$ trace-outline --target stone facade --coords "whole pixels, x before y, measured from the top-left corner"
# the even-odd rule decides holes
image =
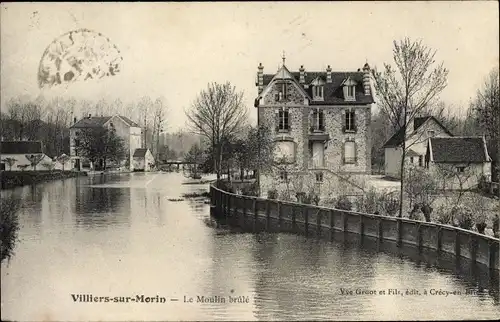
[[[371,153],[370,130],[372,98],[369,86],[362,82],[367,80],[362,73],[353,73],[357,78],[356,99],[346,100],[338,97],[345,92],[341,87],[342,81],[339,77],[347,78],[346,73],[333,73],[323,76],[319,73],[313,73],[314,79],[289,72],[285,66],[275,75],[258,75],[259,97],[255,100],[258,111],[258,123],[272,130],[277,146],[283,141],[294,142],[294,161],[287,164],[278,164],[259,176],[261,192],[264,197],[269,189],[277,189],[280,193],[288,189],[293,197],[298,190],[315,191],[324,199],[330,198],[334,194],[359,194],[363,175],[371,173]],[[354,142],[355,158],[347,162],[344,154],[346,142]],[[312,99],[312,84],[325,85],[320,91],[325,94],[320,101]],[[346,116],[348,112],[354,112],[354,130],[346,131]],[[312,116],[319,111],[322,115],[321,128],[317,128],[318,120]],[[288,127],[278,126],[283,123],[283,111],[287,112]],[[283,178],[283,172],[287,173],[287,178]],[[364,91],[367,86],[368,94]],[[258,73],[262,73],[261,67]]]

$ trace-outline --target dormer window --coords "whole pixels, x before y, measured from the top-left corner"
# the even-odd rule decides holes
[[[353,99],[355,98],[355,86],[348,86],[347,89],[347,97]]]
[[[343,86],[344,98],[346,101],[354,101],[355,99],[355,88],[357,84],[355,81],[354,81],[349,77],[343,82]]]
[[[317,86],[313,86],[313,99],[316,100],[323,100],[324,96],[324,86],[320,85],[315,85]]]

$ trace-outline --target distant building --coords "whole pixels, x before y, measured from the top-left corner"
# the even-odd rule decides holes
[[[154,165],[155,164],[155,160],[150,150],[148,149],[142,148],[138,148],[140,149],[136,149],[133,155],[133,170],[136,171],[150,171]]]
[[[432,137],[450,137],[454,135],[447,129],[433,116],[427,116],[425,117],[417,117],[408,125],[406,139],[406,151],[405,162],[413,164],[423,167],[427,148],[428,139]],[[385,163],[384,167],[386,176],[399,179],[401,176],[400,171],[401,167],[402,145],[405,135],[404,130],[401,129],[390,137],[388,141],[384,144]]]
[[[0,143],[1,159],[0,169],[6,171],[27,171],[36,170],[38,171],[43,170],[47,170],[42,164],[45,162],[52,162],[51,158],[44,154],[42,142],[38,141],[5,141]],[[34,167],[32,166],[32,162],[29,160],[35,155],[41,161]]]
[[[491,181],[491,159],[489,155],[484,137],[433,137],[428,139],[425,161],[425,167],[438,178],[442,181],[443,188],[452,190],[465,189],[471,188],[478,184],[479,180],[483,175],[487,181]]]
[[[365,64],[362,70],[346,72],[335,71],[329,66],[323,71],[306,71],[302,65],[296,73],[289,70],[284,63],[275,74],[264,74],[262,64],[258,66],[256,84],[259,93],[255,101],[255,106],[258,110],[258,124],[270,128],[277,146],[276,161],[282,160],[289,165],[290,173],[281,173],[275,169],[269,174],[260,174],[259,178],[262,194],[275,185],[278,191],[285,189],[285,184],[291,177],[302,178],[315,183],[318,188],[325,182],[335,183],[339,174],[354,174],[363,175],[371,173],[371,149],[370,136],[371,108],[374,103],[370,65]]]
[[[118,115],[102,117],[93,117],[90,115],[78,121],[75,119],[73,124],[70,128],[70,155],[72,162],[72,167],[81,170],[84,160],[79,156],[78,156],[76,147],[80,144],[79,133],[82,129],[102,127],[109,128],[112,126],[116,130],[116,134],[124,140],[126,150],[128,151],[126,163],[130,170],[133,170],[133,155],[136,150],[142,147],[141,132],[141,128],[138,124],[123,116]]]

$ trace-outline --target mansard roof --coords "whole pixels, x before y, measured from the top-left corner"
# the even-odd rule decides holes
[[[324,81],[324,101],[317,101],[311,100],[309,104],[312,105],[350,105],[369,104],[374,103],[374,99],[372,95],[365,95],[363,84],[363,72],[331,72],[332,82],[330,83],[327,82],[327,72],[305,71],[305,84],[299,84],[300,76],[300,72],[289,72],[295,82],[300,85],[311,98],[312,96],[312,86],[308,86],[315,80],[320,79]],[[345,101],[342,84],[349,77],[357,83],[355,90],[356,100],[354,101]],[[263,83],[264,87],[270,84],[273,79],[280,73],[275,74],[263,74]]]

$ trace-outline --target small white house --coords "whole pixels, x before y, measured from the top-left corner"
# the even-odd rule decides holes
[[[48,169],[42,165],[45,163],[52,163],[51,158],[46,155],[43,151],[42,143],[38,141],[4,141],[0,143],[1,159],[0,169],[6,171],[39,171],[46,170]]]
[[[407,132],[405,136],[403,128],[390,137],[388,141],[383,146],[385,154],[385,164],[384,168],[386,177],[400,178],[400,166],[402,154],[402,143],[406,136],[406,149],[405,162],[423,167],[427,148],[428,139],[432,137],[453,137],[452,133],[445,128],[437,119],[432,116],[417,117],[408,125]]]
[[[133,170],[136,171],[151,171],[151,170],[154,165],[155,161],[153,156],[150,150],[148,149],[142,148],[138,148],[140,149],[136,149],[133,155]]]
[[[433,175],[437,178],[444,189],[455,190],[459,190],[472,188],[477,185],[481,177],[484,177],[488,182],[491,178],[491,159],[489,155],[484,137],[436,137],[428,140],[425,165]]]

